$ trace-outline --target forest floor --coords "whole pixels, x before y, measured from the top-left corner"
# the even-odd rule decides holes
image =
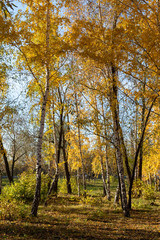
[[[41,205],[39,209],[39,213],[37,219],[29,216],[19,220],[0,220],[0,239],[11,240],[20,240],[24,239],[29,240],[39,240],[68,239],[72,240],[81,239],[86,239],[119,240],[123,239],[130,240],[160,240],[160,201],[156,200],[153,204],[146,205],[146,200],[143,207],[143,202],[141,199],[139,205],[137,203],[137,209],[132,209],[130,218],[125,218],[122,213],[120,207],[112,205],[104,198],[96,197],[89,197],[86,199],[79,198],[74,196],[65,196],[56,198],[54,197],[50,199],[47,206]]]
[[[21,218],[16,218],[16,213],[12,210],[10,216],[6,214],[7,218],[1,218],[0,223],[0,240],[47,240],[62,239],[75,240],[79,239],[96,240],[142,240],[160,240],[160,193],[158,192],[155,200],[146,200],[141,198],[133,199],[132,210],[129,218],[124,217],[120,205],[118,206],[113,204],[114,199],[112,195],[112,201],[110,202],[104,197],[102,197],[102,189],[97,184],[97,189],[85,198],[74,195],[59,194],[57,198],[53,196],[48,199],[46,206],[40,205],[38,213],[38,217],[30,217],[31,203],[24,206],[24,208],[28,214],[23,217],[23,213]],[[94,187],[90,184],[90,190]]]

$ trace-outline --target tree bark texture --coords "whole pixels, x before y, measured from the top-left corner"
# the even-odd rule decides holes
[[[125,166],[126,168],[129,181],[130,183],[131,179],[131,172],[129,164],[128,156],[125,144],[122,130],[121,125],[120,128],[120,136],[122,151],[122,155],[124,159],[125,163]]]
[[[107,198],[110,202],[111,199],[110,188],[110,179],[109,168],[108,153],[108,149],[107,134],[107,129],[106,129],[107,127],[105,115],[104,110],[103,97],[102,100],[102,109],[103,117],[104,129],[106,140],[105,152],[106,160],[106,179],[107,183],[106,190]],[[97,104],[96,107],[97,109]]]
[[[143,87],[142,92],[143,90],[142,95],[143,93],[142,98],[142,112],[141,127],[141,132],[142,132],[144,127],[145,121],[144,123],[145,117],[145,109],[146,107],[144,93],[145,95],[145,91],[146,79],[144,83],[143,82]],[[142,179],[142,170],[143,154],[143,140],[140,148],[139,158],[139,162],[138,177],[141,181]],[[140,193],[141,195],[141,192]]]
[[[103,163],[103,158],[102,154],[100,154],[100,158],[101,170],[102,177],[103,185],[104,196],[108,195],[107,194],[107,187],[105,173]],[[101,148],[100,151],[101,153]]]
[[[119,118],[119,109],[117,93],[117,75],[116,77],[117,72],[116,68],[112,63],[111,69],[112,79],[111,86],[110,99],[110,103],[112,115],[114,132],[114,142],[116,150],[116,156],[118,173],[119,183],[120,183],[121,197],[122,208],[124,213],[124,216],[128,217],[130,214],[129,215],[129,210],[127,204],[126,188],[125,185],[124,174],[123,161],[121,149],[120,127]]]
[[[110,181],[109,166],[108,155],[107,146],[107,142],[106,144],[106,174],[107,188],[107,198],[110,202],[111,199],[110,188]]]
[[[115,195],[114,202],[115,204],[119,204],[119,203],[120,189],[119,184],[118,182],[118,186],[117,186]]]
[[[133,168],[132,175],[129,188],[129,194],[128,192],[129,196],[128,205],[129,209],[131,209],[132,191],[133,184],[134,180],[136,167],[137,165],[138,157],[141,147],[142,144],[144,139],[144,136],[147,125],[150,115],[152,108],[155,102],[158,97],[158,94],[153,100],[148,111],[144,125],[144,126],[141,136],[137,149],[135,156],[134,164]]]
[[[31,213],[33,216],[37,216],[37,213],[40,200],[41,184],[41,168],[42,150],[42,145],[43,139],[44,127],[45,121],[46,107],[49,91],[50,70],[48,55],[49,57],[49,38],[50,20],[50,11],[49,4],[50,4],[49,0],[47,2],[47,7],[46,20],[47,24],[46,29],[46,55],[47,59],[46,66],[46,85],[45,92],[43,96],[43,100],[42,104],[41,113],[40,127],[39,131],[37,147],[37,155],[36,174],[36,186],[35,193],[32,205]]]
[[[66,151],[66,142],[65,138],[64,129],[63,130],[63,151],[64,163],[64,167],[66,176],[67,186],[67,190],[68,194],[71,194],[72,193],[70,179],[70,174],[68,166],[67,156]]]
[[[4,160],[6,173],[9,181],[11,185],[12,182],[13,184],[13,179],[11,174],[8,161],[6,151],[3,145],[2,138],[0,134],[0,152],[2,155]]]
[[[53,126],[54,124],[54,134],[56,154],[56,171],[55,176],[51,184],[48,194],[49,196],[52,193],[56,195],[57,196],[58,191],[58,187],[59,171],[59,165],[61,153],[62,138],[63,132],[63,109],[64,111],[62,101],[60,93],[60,89],[59,91],[58,89],[59,93],[61,105],[60,116],[60,123],[59,136],[59,140],[57,141],[56,129],[55,124],[55,119],[53,119],[54,121]]]
[[[80,197],[80,170],[78,166],[77,173],[77,187],[78,193],[78,197]]]
[[[79,112],[78,105],[77,94],[75,93],[76,109],[77,116],[77,120],[78,136],[78,142],[79,146],[80,158],[82,166],[82,172],[83,188],[83,196],[86,197],[86,185],[85,170],[84,161],[82,152],[81,139],[80,125],[79,120]]]
[[[1,195],[2,187],[2,171],[0,169],[0,193]]]

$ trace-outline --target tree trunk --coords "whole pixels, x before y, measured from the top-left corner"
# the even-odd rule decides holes
[[[86,185],[85,170],[84,161],[82,152],[81,139],[80,127],[79,118],[79,112],[78,105],[77,94],[75,93],[76,109],[77,116],[77,120],[78,136],[78,142],[79,146],[80,158],[82,166],[82,172],[83,188],[83,196],[86,197]]]
[[[13,183],[13,179],[11,174],[8,161],[6,151],[4,148],[1,135],[0,136],[0,152],[2,155],[4,160],[6,172],[8,179],[10,184]]]
[[[0,169],[0,195],[2,191],[2,171]]]
[[[54,178],[51,183],[48,193],[48,197],[51,193],[55,194],[56,198],[57,197],[58,187],[58,178],[59,176],[58,167],[56,167],[56,170]]]
[[[106,173],[107,187],[107,198],[110,202],[111,199],[110,188],[110,181],[109,166],[108,157],[107,144],[106,145]]]
[[[136,101],[136,120],[135,133],[136,137],[135,135],[135,149],[133,157],[133,161],[134,161],[135,153],[137,152],[138,144],[138,105]],[[135,170],[135,180],[139,179],[138,178],[138,163]]]
[[[15,159],[15,153],[14,153],[12,161],[11,172],[12,179],[14,179],[14,173]]]
[[[36,174],[36,188],[34,197],[32,205],[31,213],[33,216],[37,216],[37,213],[40,200],[41,184],[41,167],[42,151],[42,147],[44,128],[45,118],[46,110],[46,106],[48,98],[49,90],[49,82],[50,76],[49,63],[49,59],[47,59],[46,68],[46,85],[45,92],[43,95],[43,99],[41,111],[41,116],[39,133],[38,137],[37,150],[37,155]],[[46,47],[47,49],[46,54],[48,58],[49,50],[49,37],[50,19],[50,11],[49,4],[50,4],[49,0],[47,2],[47,9],[46,18],[47,22],[46,33]]]
[[[54,124],[54,133],[55,145],[59,144],[58,145],[58,146],[59,147],[55,146],[56,152],[56,171],[55,176],[51,184],[50,191],[49,189],[48,195],[52,194],[51,193],[51,192],[57,196],[58,188],[59,171],[59,166],[61,151],[62,138],[63,132],[63,106],[61,96],[59,88],[58,90],[61,104],[60,117],[60,125],[59,136],[59,140],[57,144],[57,139],[55,125],[55,119],[53,119],[54,121],[53,126]]]
[[[110,65],[110,107],[112,115],[113,122],[114,142],[116,153],[116,157],[118,174],[120,191],[121,197],[121,201],[122,207],[124,214],[125,217],[129,217],[130,215],[127,203],[127,199],[125,182],[124,177],[123,157],[123,153],[125,153],[121,148],[122,138],[121,129],[119,119],[119,113],[118,92],[118,71],[116,67],[116,62],[114,44],[115,46],[114,40],[114,36],[113,34],[111,38],[112,50],[112,57],[113,55]],[[114,11],[112,29],[114,33],[115,28],[116,30],[118,18],[119,16],[117,12],[117,8],[118,6],[116,1],[115,3],[115,7]]]
[[[77,170],[77,185],[78,193],[78,197],[80,197],[80,178],[79,167]]]
[[[145,97],[144,95],[145,93],[146,79],[143,84],[143,88],[142,92],[143,90],[142,95],[143,93],[142,98],[142,112],[141,127],[141,131],[142,133],[144,127],[145,121],[144,123],[145,119],[145,110],[146,106],[145,101]],[[139,158],[139,162],[138,177],[141,181],[142,179],[142,170],[143,154],[143,140],[140,148]],[[141,195],[141,190],[139,194]]]
[[[128,156],[124,140],[123,133],[120,125],[120,136],[122,151],[122,155],[124,159],[125,163],[125,166],[126,168],[129,181],[130,183],[131,179],[131,172],[129,164]]]
[[[66,142],[64,133],[64,129],[63,132],[63,150],[64,164],[65,171],[67,184],[67,190],[68,194],[71,194],[72,193],[70,179],[70,175],[69,171],[67,158],[66,151]]]
[[[102,100],[102,109],[103,117],[104,129],[106,140],[106,146],[105,150],[106,158],[106,177],[107,183],[106,190],[107,198],[110,202],[111,199],[110,190],[110,179],[109,168],[108,153],[108,148],[107,143],[108,145],[107,138],[107,131],[106,127],[107,127],[105,115],[104,110],[103,101],[103,97]],[[96,106],[97,108],[97,103]],[[100,8],[100,5],[99,6]]]
[[[158,188],[157,187],[157,181],[158,179],[156,174],[154,172],[154,180],[155,190],[156,192]]]
[[[121,150],[121,145],[120,130],[121,132],[119,121],[119,107],[117,95],[117,75],[116,77],[117,72],[116,67],[112,64],[111,68],[112,80],[111,84],[110,103],[111,109],[113,122],[114,134],[114,142],[116,150],[117,167],[118,171],[118,176],[120,185],[121,195],[121,199],[122,207],[124,214],[126,217],[130,216],[129,211],[127,204],[126,187],[125,188],[124,173],[123,162]]]
[[[42,153],[41,155],[42,149],[42,143],[44,128],[45,117],[46,105],[48,96],[49,88],[49,78],[47,81],[47,85],[44,98],[43,101],[41,113],[40,129],[39,132],[37,148],[37,156],[36,173],[36,188],[33,202],[32,207],[31,213],[33,216],[37,216],[37,213],[40,199],[41,183],[41,165]]]
[[[149,183],[152,187],[152,180],[151,173],[149,173]]]
[[[129,196],[128,205],[129,209],[131,209],[131,205],[132,189],[134,180],[136,167],[137,166],[138,156],[140,151],[141,145],[143,141],[145,132],[149,118],[152,108],[158,96],[158,94],[153,100],[148,111],[144,125],[144,126],[141,136],[137,149],[135,156],[134,164],[133,168],[132,175],[129,188]]]
[[[102,154],[100,154],[100,158],[101,170],[102,177],[103,185],[104,196],[108,195],[107,194],[107,188],[105,174],[103,163],[103,159]],[[101,153],[101,148],[100,151]]]
[[[158,180],[158,191],[160,191],[160,177]]]
[[[115,204],[119,204],[119,200],[120,192],[119,184],[118,182],[118,186],[117,186],[115,195],[114,202]]]

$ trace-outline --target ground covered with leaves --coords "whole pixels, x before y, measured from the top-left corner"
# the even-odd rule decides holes
[[[120,206],[115,206],[107,201],[107,199],[100,197],[95,197],[79,198],[73,195],[71,196],[64,195],[56,198],[52,197],[47,201],[47,206],[41,205],[39,209],[39,213],[37,218],[29,216],[30,205],[25,205],[25,210],[27,209],[29,215],[22,216],[16,219],[11,213],[6,219],[2,218],[0,222],[0,239],[12,240],[10,239],[19,240],[25,239],[32,240],[68,239],[72,240],[75,239],[92,239],[99,240],[97,239],[118,240],[122,239],[133,240],[160,240],[160,202],[158,199],[152,203],[150,200],[135,199],[133,202],[133,208],[130,218],[125,218],[122,213]]]

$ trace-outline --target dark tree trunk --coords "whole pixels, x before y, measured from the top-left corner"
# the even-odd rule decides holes
[[[105,197],[107,194],[107,189],[106,180],[104,168],[103,163],[103,158],[101,154],[100,153],[100,158],[101,170],[103,185],[103,192]],[[101,153],[101,148],[100,151]]]
[[[0,195],[2,191],[2,171],[0,169]]]
[[[66,142],[64,133],[64,129],[63,132],[63,150],[64,164],[65,171],[67,183],[67,190],[68,194],[71,194],[72,193],[70,179],[70,172],[69,171],[67,158],[66,151]]]
[[[60,161],[61,149],[62,140],[63,124],[63,111],[62,109],[60,116],[60,129],[59,136],[58,147],[56,157],[56,171],[55,176],[51,184],[50,191],[49,189],[48,195],[50,195],[52,193],[56,195],[57,197],[58,187],[59,171],[59,166],[58,166]]]
[[[142,113],[141,132],[142,132],[144,127],[145,121],[144,123],[145,119],[145,109],[146,107],[144,93],[145,95],[145,88],[146,82],[144,82],[143,85],[143,89],[142,104]],[[143,155],[143,140],[140,148],[139,158],[139,162],[138,177],[141,181],[142,179],[142,171]],[[141,192],[140,193],[141,195]]]
[[[80,197],[80,178],[79,167],[77,170],[77,187],[78,193],[78,197]]]
[[[11,174],[13,180],[14,178],[14,173],[15,159],[15,154],[13,156],[12,163]]]
[[[160,191],[160,177],[158,180],[158,191]]]
[[[122,151],[122,155],[124,159],[125,163],[125,166],[126,168],[129,181],[130,183],[131,179],[131,172],[129,164],[128,156],[124,140],[123,133],[120,125],[120,135],[121,143]]]
[[[5,151],[2,140],[2,138],[0,135],[0,152],[2,155],[4,160],[6,172],[8,179],[11,185],[12,182],[13,184],[13,179],[11,174],[8,161],[6,153],[6,149]]]
[[[131,209],[132,192],[132,189],[134,180],[136,167],[137,165],[138,157],[142,143],[143,143],[144,137],[145,132],[149,118],[152,108],[158,96],[158,94],[153,100],[151,105],[148,111],[144,125],[144,126],[141,136],[137,149],[135,156],[134,164],[133,168],[132,175],[129,188],[129,194],[128,192],[129,197],[128,204],[128,208]]]
[[[61,151],[62,140],[63,130],[63,112],[64,108],[63,107],[63,103],[62,101],[60,89],[58,87],[58,91],[61,105],[60,116],[60,125],[59,136],[59,140],[57,144],[57,140],[55,125],[55,119],[53,119],[54,123],[53,122],[54,126],[54,135],[55,135],[54,137],[55,141],[56,157],[56,171],[55,176],[51,184],[51,186],[49,190],[48,195],[50,195],[52,193],[56,195],[57,196],[58,191],[58,187],[59,171],[59,166]],[[58,147],[56,146],[58,143]]]
[[[154,179],[155,191],[157,191],[158,187],[156,186],[158,186],[157,182],[158,178],[156,174],[154,174]]]

